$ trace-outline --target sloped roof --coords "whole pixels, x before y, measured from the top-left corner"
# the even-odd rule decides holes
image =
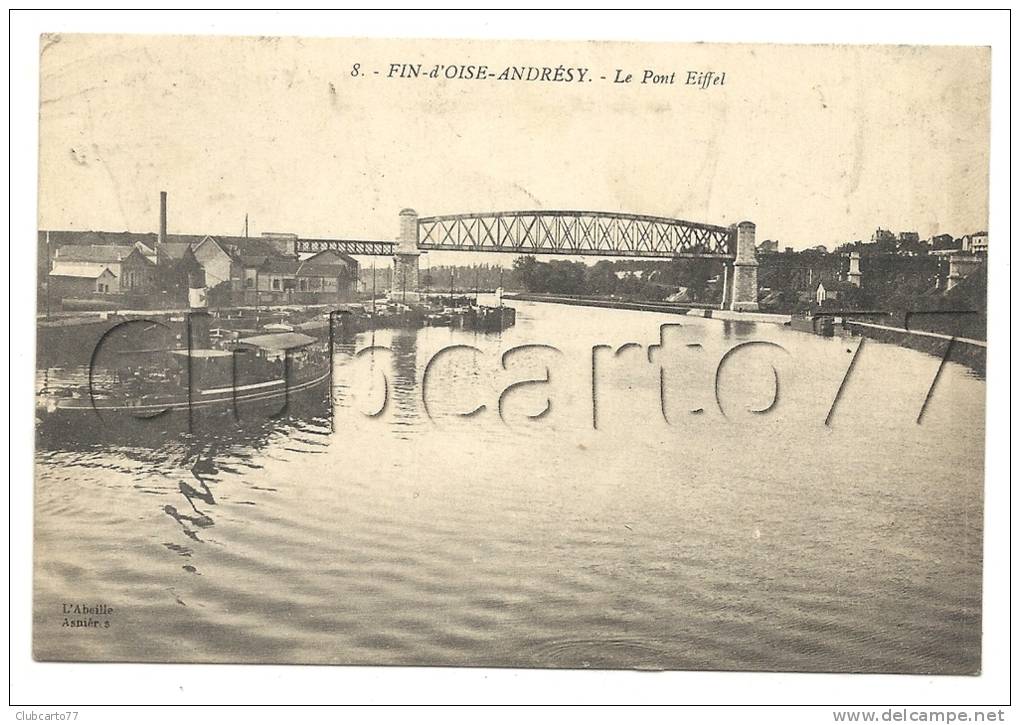
[[[237,255],[242,256],[279,256],[280,252],[276,245],[270,241],[262,238],[242,237],[220,237],[218,240],[224,249],[231,250]]]
[[[181,241],[181,237],[177,237],[175,241],[168,241],[161,244],[157,244],[157,249],[162,252],[165,256],[174,259],[181,259],[189,249],[193,252],[197,251],[201,246],[208,243],[212,243],[225,252],[224,245],[215,237],[206,235],[201,237],[191,238]]]
[[[167,242],[157,246],[157,253],[173,259],[181,259],[191,247],[191,244],[186,242]]]
[[[261,269],[266,272],[292,275],[296,273],[298,266],[298,262],[290,258],[268,258],[262,266]]]
[[[332,278],[346,274],[348,268],[342,265],[332,264],[315,264],[307,261],[299,264],[296,271],[297,276],[313,277]]]
[[[51,246],[55,248],[64,245],[119,245],[130,246],[140,241],[150,247],[154,247],[157,237],[155,233],[114,232],[100,231],[40,230],[39,235],[40,242],[45,242],[48,234]]]
[[[313,255],[305,260],[306,263],[321,264],[329,264],[323,260],[330,258],[330,256],[334,256],[348,265],[352,267],[358,267],[358,262],[351,256],[338,250],[328,249]]]
[[[238,258],[244,268],[259,268],[269,259],[268,255],[242,255]]]
[[[69,262],[67,263],[55,263],[53,269],[49,272],[49,276],[70,277],[93,279],[97,279],[105,273],[109,273],[112,276],[117,277],[108,267],[100,263],[81,263]]]
[[[854,292],[861,290],[858,286],[847,281],[839,280],[821,280],[818,286],[823,286],[825,290],[829,291]]]
[[[60,247],[55,258],[61,261],[76,262],[117,263],[137,250],[133,245],[66,245]]]
[[[191,245],[194,252],[199,250],[199,249],[208,245],[212,245],[224,253],[229,254],[228,250],[231,246],[226,244],[218,238],[210,235],[205,235],[199,243]]]

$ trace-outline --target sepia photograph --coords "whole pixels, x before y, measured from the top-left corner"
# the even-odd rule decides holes
[[[38,196],[34,280],[34,427],[30,645],[35,663],[322,665],[561,670],[888,674],[981,678],[983,666],[989,267],[1008,263],[1008,230],[990,229],[992,54],[988,45],[820,44],[342,37],[236,34],[225,26],[213,33],[42,32],[38,38]],[[12,315],[29,315],[32,299],[12,300]]]

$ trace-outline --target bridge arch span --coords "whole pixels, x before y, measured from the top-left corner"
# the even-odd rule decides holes
[[[584,210],[527,210],[441,215],[419,218],[414,209],[404,208],[399,213],[399,233],[396,240],[296,239],[297,252],[314,253],[329,249],[355,254],[392,255],[402,290],[415,291],[418,286],[418,258],[423,251],[501,252],[522,255],[554,254],[573,256],[634,257],[655,259],[700,258],[718,259],[725,263],[724,305],[734,310],[757,310],[757,262],[755,250],[755,225],[748,220],[728,227],[660,216]]]
[[[658,258],[697,257],[732,259],[736,257],[736,234],[734,228],[657,216],[598,211],[572,210],[521,210],[432,216],[418,218],[418,248],[424,250],[503,252],[518,254],[546,254]]]

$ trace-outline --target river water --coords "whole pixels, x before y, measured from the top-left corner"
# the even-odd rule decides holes
[[[261,662],[969,673],[980,671],[984,381],[962,366],[946,364],[920,422],[918,415],[940,361],[921,353],[867,340],[835,406],[834,400],[860,339],[825,339],[776,327],[628,311],[516,302],[517,326],[498,335],[436,328],[358,334],[335,353],[333,415],[275,420],[246,433],[127,443],[40,445],[36,457],[34,651],[38,659],[188,662]],[[98,627],[65,628],[65,604],[110,607]]]

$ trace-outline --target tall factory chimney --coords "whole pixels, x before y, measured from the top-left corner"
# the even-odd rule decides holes
[[[158,238],[157,242],[161,247],[167,240],[167,191],[160,191],[160,214]]]

